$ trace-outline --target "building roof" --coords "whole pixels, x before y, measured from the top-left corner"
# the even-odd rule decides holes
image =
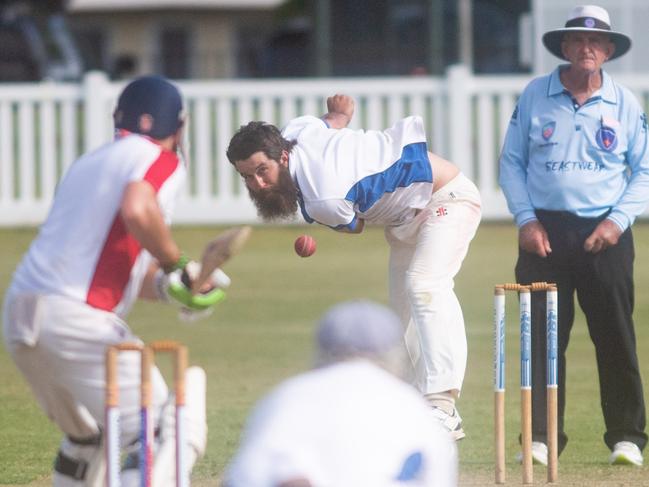
[[[81,12],[127,10],[157,10],[202,8],[207,9],[271,9],[280,5],[285,0],[67,0],[66,10],[69,12]]]

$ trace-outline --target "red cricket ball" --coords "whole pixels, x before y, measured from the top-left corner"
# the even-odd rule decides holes
[[[314,238],[308,235],[301,235],[295,240],[294,247],[296,253],[301,257],[308,257],[314,254],[316,250],[316,242]]]

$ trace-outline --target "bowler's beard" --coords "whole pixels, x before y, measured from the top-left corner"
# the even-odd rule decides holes
[[[298,209],[298,189],[291,177],[289,170],[284,166],[280,166],[276,184],[271,187],[257,190],[253,192],[249,187],[248,190],[250,196],[257,209],[259,216],[266,221],[282,220],[292,218]]]

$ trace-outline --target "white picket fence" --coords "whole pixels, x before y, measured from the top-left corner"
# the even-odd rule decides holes
[[[357,107],[351,126],[355,128],[383,129],[399,118],[411,114],[421,114],[425,121],[431,150],[453,161],[479,186],[483,200],[484,219],[510,219],[504,200],[497,183],[497,161],[501,143],[517,97],[530,78],[526,76],[472,76],[462,65],[450,68],[445,77],[354,78],[278,80],[185,81],[178,84],[186,100],[189,117],[188,138],[190,177],[173,221],[182,224],[205,224],[257,222],[256,213],[239,178],[224,154],[230,138],[240,125],[254,119],[268,121],[280,126],[299,114],[324,114],[326,97],[336,92],[350,94],[356,99]],[[36,83],[0,85],[0,226],[37,225],[45,218],[58,181],[68,165],[84,152],[112,139],[112,111],[123,84],[110,82],[103,74],[94,72],[87,75],[81,84]],[[616,78],[634,90],[646,108],[649,103],[649,75]]]

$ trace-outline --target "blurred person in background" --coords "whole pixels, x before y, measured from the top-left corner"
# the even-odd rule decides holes
[[[402,344],[402,325],[397,315],[389,308],[367,300],[342,302],[330,308],[320,320],[316,334],[317,363],[314,369],[284,381],[259,402],[249,418],[237,452],[226,470],[224,482],[225,487],[279,487],[368,486],[376,487],[419,486],[451,487],[457,485],[458,477],[457,447],[449,432],[431,418],[431,410],[416,390],[402,380],[407,360]]]

